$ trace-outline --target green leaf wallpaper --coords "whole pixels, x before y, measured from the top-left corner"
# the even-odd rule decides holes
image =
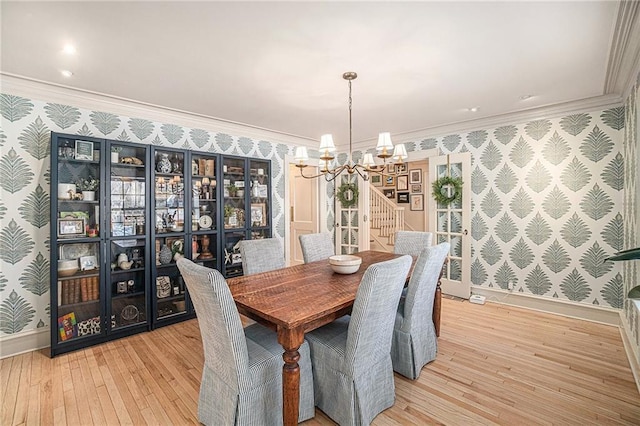
[[[70,106],[51,103],[45,106],[44,110],[48,118],[60,128],[64,130],[75,124],[79,121],[81,114],[78,109]]]
[[[28,326],[35,314],[35,311],[33,308],[23,297],[19,296],[15,290],[12,290],[8,298],[2,300],[0,304],[0,331],[7,334],[13,334],[21,331]]]
[[[50,149],[49,145],[50,139],[50,131],[44,125],[40,117],[37,117],[35,121],[29,125],[25,131],[18,137],[21,147],[35,158],[38,159],[44,159],[49,155]]]
[[[581,114],[576,114],[565,117],[560,120],[560,125],[563,130],[572,136],[576,136],[582,132],[591,122],[591,118],[588,114],[580,113]]]

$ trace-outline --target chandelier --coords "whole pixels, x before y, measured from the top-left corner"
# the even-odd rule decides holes
[[[327,182],[332,181],[345,171],[350,175],[356,173],[361,176],[364,180],[368,180],[369,173],[375,173],[384,176],[398,176],[401,172],[387,172],[387,160],[391,158],[394,164],[402,164],[407,157],[407,153],[404,144],[399,144],[394,147],[389,132],[379,133],[378,142],[376,148],[378,158],[382,159],[382,165],[376,165],[372,153],[365,153],[362,164],[353,162],[352,155],[352,80],[357,78],[356,72],[345,72],[342,78],[348,81],[349,89],[348,107],[349,113],[349,153],[348,160],[345,164],[331,168],[330,166],[335,157],[333,153],[337,151],[331,134],[322,135],[319,148],[320,156],[320,173],[309,176],[304,174],[304,169],[307,165],[309,158],[306,147],[297,147],[295,153],[295,166],[299,168],[301,176],[308,179],[316,178],[323,176]]]

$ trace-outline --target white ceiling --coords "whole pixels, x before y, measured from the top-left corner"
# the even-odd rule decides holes
[[[318,140],[322,133],[333,133],[337,144],[348,142],[347,82],[341,78],[344,71],[356,71],[359,76],[353,83],[353,140],[374,139],[379,131],[406,132],[603,95],[618,6],[614,1],[524,2],[256,2],[54,2],[1,1],[1,72],[7,73],[251,125]],[[61,53],[66,42],[76,45],[76,55]],[[75,73],[70,79],[60,76],[63,68]],[[520,100],[521,95],[533,95],[529,100]]]

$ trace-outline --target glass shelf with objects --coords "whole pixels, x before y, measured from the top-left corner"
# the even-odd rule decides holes
[[[216,178],[217,166],[217,157],[198,153],[191,153],[191,189],[192,193],[191,206],[191,229],[193,233],[210,233],[217,230],[217,182]]]
[[[189,315],[194,315],[189,305],[185,286],[176,264],[177,259],[189,255],[190,246],[184,243],[190,241],[187,233],[191,225],[185,222],[187,207],[186,190],[192,186],[184,178],[190,176],[191,169],[185,169],[189,155],[188,151],[157,148],[152,152],[153,164],[152,180],[154,184],[154,189],[151,215],[154,221],[153,230],[152,258],[154,266],[151,273],[152,293],[151,297],[153,313],[152,328],[184,320]]]
[[[136,326],[147,326],[147,315],[149,299],[147,290],[148,272],[146,258],[147,248],[145,236],[136,238],[124,239],[120,238],[111,240],[109,245],[110,249],[110,264],[108,294],[109,294],[110,330],[115,331]]]
[[[102,199],[104,178],[101,166],[101,155],[105,141],[91,137],[51,133],[51,231],[50,235],[51,247],[50,275],[51,279],[51,356],[83,347],[105,338],[105,314],[102,295],[102,282],[104,274],[100,264],[101,244]]]
[[[109,237],[128,237],[147,234],[146,222],[147,212],[147,184],[148,178],[147,161],[147,147],[143,146],[111,142],[110,147],[111,155],[109,165],[110,186],[108,195],[109,199],[110,213],[109,223],[110,227]]]
[[[57,302],[55,306],[53,317],[57,318],[57,337],[55,341],[57,345],[65,345],[80,339],[99,336],[104,333],[100,288],[100,279],[101,275],[99,242],[66,242],[62,241],[57,245],[58,253],[56,291]]]
[[[269,186],[270,180],[270,162],[265,160],[249,159],[249,166],[250,194],[249,220],[250,228],[254,231],[261,230],[263,235],[271,236],[269,230],[271,226],[270,220],[271,214]]]
[[[246,210],[246,203],[245,190],[246,182],[245,177],[246,163],[246,159],[238,157],[222,157],[223,197],[223,217],[225,229],[238,229],[245,228]]]
[[[223,273],[225,277],[229,278],[243,275],[242,262],[242,257],[239,248],[239,242],[247,238],[244,230],[242,231],[235,231],[225,232],[224,237],[224,246],[222,247]]]

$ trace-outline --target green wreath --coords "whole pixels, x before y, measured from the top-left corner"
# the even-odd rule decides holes
[[[447,205],[455,201],[459,201],[462,196],[462,188],[463,182],[461,178],[455,177],[446,176],[440,178],[433,182],[432,187],[433,191],[432,194],[435,200],[439,203]],[[443,188],[448,185],[453,186],[454,191],[452,196],[448,196],[443,192]]]
[[[343,208],[348,208],[357,205],[358,199],[358,188],[356,183],[343,183],[338,189],[337,193],[337,197],[341,204]],[[352,194],[351,200],[346,199],[346,195],[350,190]]]

